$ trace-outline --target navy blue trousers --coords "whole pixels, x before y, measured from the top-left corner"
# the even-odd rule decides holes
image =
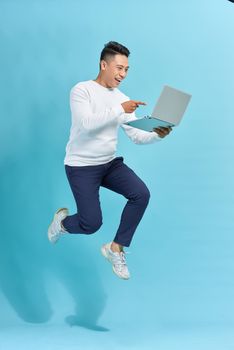
[[[100,186],[104,187],[122,195],[128,200],[123,210],[119,226],[117,232],[113,241],[127,247],[130,245],[132,238],[149,202],[150,192],[145,184],[123,161],[124,157],[116,157],[111,161],[104,164],[93,166],[71,166],[65,165],[66,174],[73,194],[76,202],[77,209],[77,213],[66,217],[62,223],[64,227],[69,233],[82,234],[91,234],[96,232],[102,226],[102,215],[99,196],[99,190]]]

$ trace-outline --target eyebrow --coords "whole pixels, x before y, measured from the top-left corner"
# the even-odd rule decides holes
[[[115,65],[117,66],[124,67],[123,65],[119,64]],[[129,68],[129,66],[126,66],[126,68]]]

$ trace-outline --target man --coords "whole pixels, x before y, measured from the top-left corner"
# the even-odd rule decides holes
[[[122,123],[136,119],[135,112],[136,108],[146,103],[136,100],[131,100],[118,89],[121,82],[127,75],[129,67],[128,62],[129,50],[124,46],[116,42],[111,41],[105,45],[101,53],[99,66],[100,70],[96,79],[77,83],[71,90],[70,97],[70,103],[72,118],[72,123],[70,131],[70,137],[66,147],[66,155],[64,161],[66,174],[77,205],[77,213],[70,216],[67,208],[62,208],[57,211],[48,230],[48,238],[53,243],[57,242],[61,235],[70,234],[91,234],[99,230],[102,224],[102,216],[99,198],[99,188],[102,186],[122,195],[128,200],[123,210],[119,227],[113,241],[103,245],[100,252],[109,260],[116,275],[127,280],[130,276],[123,247],[129,247],[134,233],[144,213],[149,201],[150,193],[146,185],[123,161],[123,157],[116,157],[117,138],[118,128],[122,127],[129,138],[136,144],[149,144],[160,140],[170,133],[171,128],[155,128],[153,132],[148,132],[134,128]]]

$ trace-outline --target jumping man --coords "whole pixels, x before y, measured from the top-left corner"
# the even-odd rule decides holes
[[[69,140],[67,144],[64,162],[66,174],[77,206],[77,213],[70,215],[67,208],[60,208],[55,214],[53,220],[48,229],[48,237],[51,243],[56,243],[62,235],[75,234],[92,234],[99,230],[102,224],[102,215],[99,197],[99,190],[100,186],[120,194],[126,198],[127,202],[122,213],[120,223],[113,241],[105,244],[101,247],[102,254],[109,260],[116,275],[121,278],[128,279],[130,275],[127,265],[124,247],[129,247],[136,229],[142,218],[149,201],[150,193],[145,183],[137,176],[135,172],[124,163],[124,158],[116,156],[118,130],[120,126],[135,144],[149,144],[159,141],[171,132],[172,128],[155,128],[153,132],[148,132],[122,124],[136,118],[135,113],[136,108],[146,103],[136,100],[132,100],[119,90],[119,86],[128,73],[128,57],[130,53],[126,47],[116,42],[112,41],[105,45],[101,53],[99,67],[99,72],[96,79],[77,83],[70,91],[70,104],[72,121]]]

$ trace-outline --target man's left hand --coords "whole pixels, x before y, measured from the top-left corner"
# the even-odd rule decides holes
[[[169,134],[172,130],[172,127],[158,127],[153,129],[155,133],[156,132],[161,138],[163,138]]]

